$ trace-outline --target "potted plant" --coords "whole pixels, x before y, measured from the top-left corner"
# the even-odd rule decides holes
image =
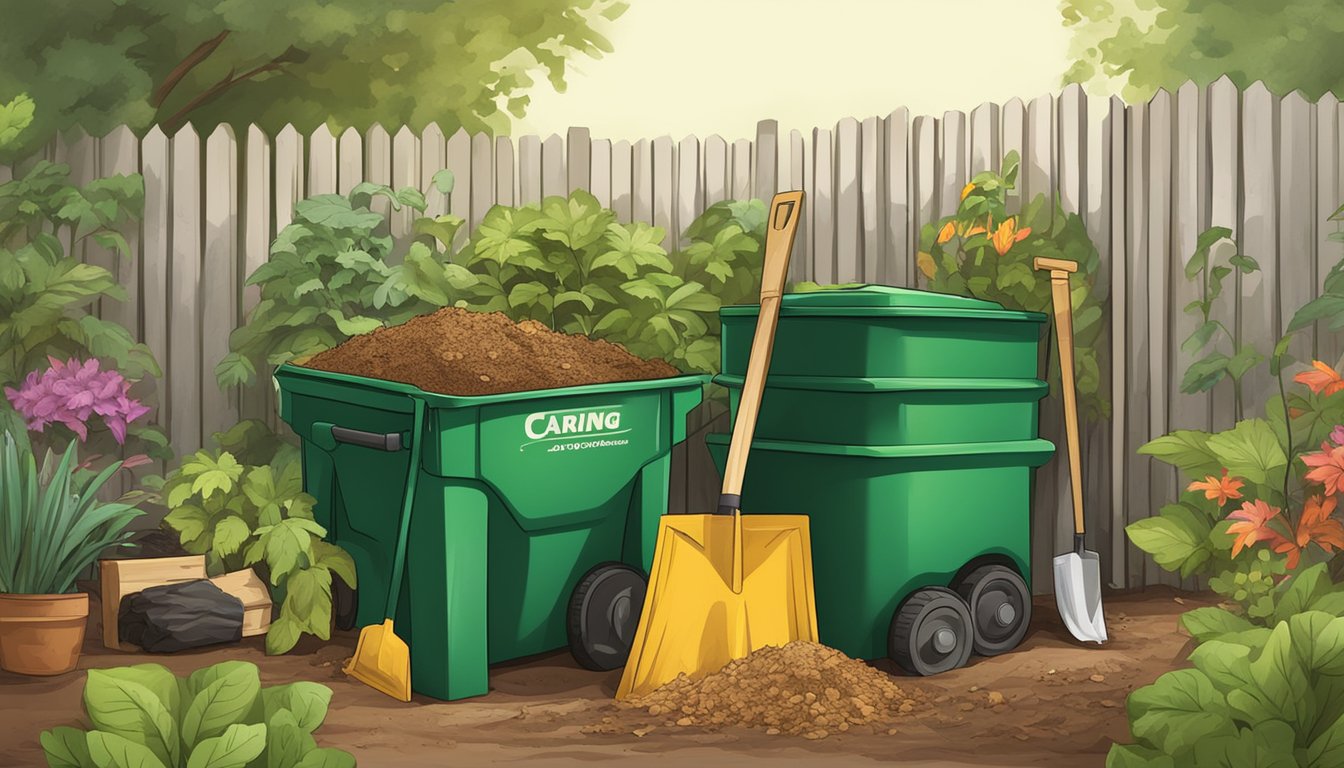
[[[96,473],[75,465],[77,443],[72,441],[58,460],[49,450],[40,470],[30,449],[6,431],[0,451],[0,669],[27,675],[56,675],[75,670],[83,641],[89,606],[87,594],[72,592],[77,575],[89,567],[106,548],[126,542],[129,522],[143,513],[131,503],[98,501],[96,493],[123,465],[118,461]]]

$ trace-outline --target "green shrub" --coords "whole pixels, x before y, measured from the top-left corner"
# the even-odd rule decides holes
[[[256,270],[247,282],[261,287],[261,301],[230,339],[231,352],[215,370],[220,386],[252,383],[261,369],[334,346],[347,338],[448,305],[504,313],[514,320],[535,319],[554,329],[618,342],[638,356],[664,359],[686,371],[715,372],[718,364],[718,309],[722,304],[755,300],[765,232],[765,205],[759,201],[723,202],[710,207],[686,229],[686,248],[670,253],[663,248],[664,230],[641,223],[623,224],[584,190],[519,207],[494,206],[461,249],[452,248],[462,220],[449,216],[416,218],[414,240],[398,244],[389,235],[385,218],[368,207],[372,197],[381,195],[422,215],[425,197],[415,189],[394,190],[365,184],[347,196],[323,195],[298,203],[295,219],[274,241],[269,262]],[[451,176],[436,176],[440,189],[450,188]]]
[[[262,688],[256,664],[228,660],[179,678],[158,663],[89,671],[83,698],[85,711],[93,727],[87,731],[65,725],[43,732],[39,738],[51,768],[353,768],[357,762],[348,752],[316,746],[313,734],[326,717],[333,692],[325,685],[304,681]]]
[[[1294,614],[1269,627],[1225,634],[1200,644],[1189,657],[1195,668],[1169,672],[1129,696],[1127,707],[1134,744],[1112,746],[1107,761],[1108,768],[1237,768],[1254,766],[1284,768],[1331,768],[1344,764],[1344,619],[1317,610]]]
[[[215,437],[219,450],[195,452],[169,475],[160,493],[170,511],[164,521],[189,553],[205,555],[209,574],[216,575],[259,564],[265,567],[274,603],[281,609],[266,633],[266,651],[273,655],[290,651],[304,632],[328,640],[331,628],[333,575],[355,588],[356,574],[352,558],[338,546],[322,540],[327,531],[313,519],[314,498],[302,492],[302,473],[297,450],[273,437],[261,423],[249,421]]]
[[[964,189],[957,212],[922,227],[917,263],[933,291],[958,294],[996,302],[1013,309],[1041,312],[1053,317],[1050,279],[1033,268],[1033,259],[1040,257],[1077,262],[1079,270],[1071,279],[1076,379],[1080,412],[1085,420],[1109,419],[1110,407],[1105,394],[1105,281],[1099,256],[1079,215],[1065,212],[1057,202],[1042,195],[1028,202],[1020,215],[1007,214],[1007,196],[1015,187],[1021,163],[1017,152],[1009,152],[1003,159],[1000,172],[987,171],[977,174]],[[1047,372],[1052,381],[1058,381],[1058,361]]]
[[[140,217],[143,205],[143,181],[139,175],[119,175],[93,181],[81,187],[71,184],[69,166],[39,160],[28,172],[0,185],[0,388],[17,388],[29,373],[47,368],[50,356],[61,360],[99,358],[133,382],[162,374],[147,346],[137,343],[126,328],[93,315],[88,308],[99,300],[124,300],[127,296],[113,274],[101,266],[84,263],[66,252],[62,238],[76,244],[89,240],[112,251],[119,260],[132,257],[122,231]],[[91,434],[87,453],[114,455],[146,454],[161,459],[172,458],[166,437],[157,427],[139,423],[131,425],[123,450],[104,429]],[[33,114],[32,103],[22,97],[0,108],[0,140],[24,130]],[[0,428],[19,433],[24,425],[7,400],[0,398]]]

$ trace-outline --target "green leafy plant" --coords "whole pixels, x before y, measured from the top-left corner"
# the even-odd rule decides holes
[[[1182,626],[1199,641],[1234,638],[1262,638],[1268,636],[1269,629],[1301,613],[1317,611],[1336,616],[1344,616],[1344,584],[1336,583],[1331,577],[1326,563],[1319,563],[1301,570],[1290,578],[1273,585],[1268,594],[1268,611],[1254,621],[1241,614],[1220,606],[1203,607],[1186,612],[1181,618]],[[1263,563],[1270,562],[1268,558],[1256,558]]]
[[[422,242],[414,244],[401,265],[393,263],[397,243],[388,233],[386,216],[369,208],[374,198],[385,198],[396,211],[404,206],[420,214],[427,208],[423,192],[409,187],[397,189],[363,182],[346,195],[320,195],[298,202],[293,222],[280,231],[271,247],[269,260],[251,274],[246,284],[260,286],[261,298],[244,323],[230,335],[230,351],[215,368],[220,387],[254,383],[259,370],[329,348],[351,336],[369,332],[385,324],[397,324],[452,301],[446,294],[438,304],[421,297],[436,296],[433,285],[421,286],[420,277],[434,272],[432,250]],[[440,237],[449,242],[462,220],[448,215],[432,218],[419,215],[413,224],[428,239]],[[452,192],[452,173],[440,171],[432,182],[444,195]]]
[[[306,681],[262,688],[256,664],[227,660],[180,678],[158,663],[89,670],[83,697],[84,708],[92,727],[86,730],[63,725],[41,733],[40,739],[49,767],[63,768],[354,768],[355,758],[342,750],[317,747],[313,734],[326,718],[332,696],[330,687]]]
[[[1297,310],[1288,325],[1287,332],[1292,333],[1310,327],[1318,322],[1331,332],[1337,333],[1344,332],[1344,257],[1327,274],[1318,296]],[[1338,231],[1338,224],[1344,220],[1344,205],[1340,205],[1327,220],[1337,224],[1337,231],[1329,234],[1328,239],[1337,242],[1344,242],[1344,232]]]
[[[1016,151],[1004,156],[1000,172],[986,171],[975,175],[963,190],[956,213],[925,225],[921,232],[917,264],[933,291],[957,294],[997,302],[1009,308],[1053,314],[1050,280],[1033,269],[1034,258],[1042,257],[1076,262],[1080,268],[1071,280],[1077,383],[1080,410],[1085,419],[1107,419],[1111,410],[1104,389],[1104,305],[1106,298],[1099,256],[1079,215],[1065,212],[1055,200],[1042,195],[1027,203],[1021,214],[1008,214],[1008,194],[1015,188],[1021,161]],[[1048,370],[1052,381],[1058,382],[1058,362]]]
[[[1251,257],[1238,253],[1231,254],[1224,264],[1218,264],[1212,253],[1213,246],[1223,242],[1232,242],[1232,230],[1225,227],[1214,227],[1198,235],[1195,252],[1185,267],[1186,278],[1198,282],[1202,297],[1189,303],[1183,311],[1199,318],[1200,324],[1183,343],[1182,351],[1192,356],[1212,347],[1209,352],[1188,366],[1181,383],[1181,391],[1188,394],[1211,390],[1225,378],[1231,381],[1234,392],[1234,419],[1241,420],[1243,413],[1242,380],[1248,373],[1266,360],[1265,356],[1251,344],[1243,343],[1239,326],[1230,329],[1220,321],[1212,319],[1212,310],[1223,294],[1224,280],[1233,274],[1234,270],[1246,276],[1261,270],[1258,263]],[[1226,352],[1218,348],[1219,338],[1226,339],[1231,346]]]
[[[1253,628],[1221,633],[1220,638],[1203,641],[1188,657],[1195,667],[1166,673],[1151,685],[1135,690],[1126,702],[1134,744],[1113,745],[1107,759],[1107,768],[1195,768],[1235,766],[1274,766],[1278,768],[1324,768],[1344,764],[1344,619],[1321,611],[1292,613],[1271,628]]]
[[[279,614],[267,630],[266,649],[271,655],[290,651],[304,632],[328,640],[331,628],[333,576],[355,588],[356,576],[353,561],[339,546],[322,540],[327,531],[313,519],[314,499],[302,491],[302,473],[296,449],[266,436],[265,426],[259,422],[246,422],[216,437],[220,450],[195,452],[168,476],[160,492],[170,511],[163,521],[189,553],[205,555],[209,574],[215,575],[257,565],[265,571]],[[229,448],[239,449],[253,463],[243,464]]]
[[[132,504],[122,502],[104,503],[96,498],[97,491],[122,467],[118,461],[96,473],[76,468],[76,443],[70,442],[58,462],[49,450],[40,469],[34,456],[26,450],[6,430],[0,455],[0,592],[16,594],[61,594],[71,590],[78,575],[94,562],[104,550],[129,540],[128,524],[143,513]]]
[[[385,218],[367,207],[375,194],[423,214],[423,194],[363,184],[347,197],[325,195],[299,203],[295,221],[277,237],[269,260],[248,279],[261,287],[261,301],[230,340],[231,352],[215,370],[221,387],[253,382],[259,369],[332,347],[347,338],[449,305],[505,314],[515,321],[534,320],[563,332],[587,335],[622,344],[637,356],[662,358],[688,371],[715,372],[718,364],[719,307],[724,303],[755,300],[765,233],[765,205],[759,201],[727,201],[712,206],[687,228],[684,248],[669,254],[662,245],[664,230],[642,223],[622,224],[590,194],[581,190],[522,207],[493,206],[461,249],[453,250],[462,221],[454,216],[418,217],[413,226],[414,240],[398,244],[388,234]],[[441,190],[451,189],[451,175],[435,176]],[[400,263],[391,257],[404,251]]]
[[[23,175],[0,185],[0,387],[18,388],[29,373],[47,368],[49,358],[99,358],[133,382],[162,374],[147,346],[137,343],[125,327],[92,314],[88,308],[98,300],[125,300],[125,291],[106,268],[83,262],[65,251],[65,240],[77,245],[89,241],[111,250],[120,260],[131,256],[122,231],[139,217],[143,204],[143,181],[138,175],[116,176],[95,180],[81,187],[71,183],[68,166],[39,161]],[[131,426],[125,446],[115,445],[110,435],[99,434],[92,451],[121,456],[141,453],[165,460],[172,454],[160,429],[140,422]],[[11,136],[24,131],[33,114],[32,103],[21,97],[0,109],[0,136]],[[18,431],[23,423],[7,400],[0,400],[0,427]]]

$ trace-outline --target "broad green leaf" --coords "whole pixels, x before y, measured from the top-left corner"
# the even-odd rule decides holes
[[[432,183],[439,193],[445,196],[451,194],[454,187],[454,174],[446,168],[436,172],[432,177]]]
[[[1253,346],[1244,345],[1237,350],[1235,355],[1227,364],[1227,373],[1235,379],[1239,379],[1265,359]]]
[[[1225,700],[1207,676],[1196,670],[1178,670],[1161,675],[1154,684],[1135,690],[1129,697],[1127,706],[1131,719],[1131,730],[1135,738],[1148,743],[1169,755],[1189,748],[1202,738],[1235,734],[1236,730]]]
[[[1287,459],[1268,421],[1264,419],[1248,419],[1240,422],[1231,430],[1218,433],[1209,437],[1207,443],[1208,448],[1230,475],[1244,478],[1256,484],[1264,484],[1270,479],[1270,472],[1287,466]]]
[[[1203,349],[1218,330],[1220,326],[1215,322],[1205,322],[1200,326],[1186,339],[1181,348],[1184,353],[1192,355]]]
[[[268,717],[266,737],[266,768],[288,768],[299,764],[304,755],[316,748],[316,744],[310,733],[299,727],[293,713],[286,709],[279,709]]]
[[[1310,326],[1318,320],[1329,320],[1328,327],[1332,330],[1339,330],[1344,329],[1344,295],[1325,294],[1314,299],[1301,307],[1293,316],[1286,330],[1290,333]]]
[[[1231,633],[1252,629],[1253,625],[1244,618],[1225,609],[1211,606],[1194,609],[1185,613],[1181,616],[1180,622],[1191,635],[1202,642],[1210,641]]]
[[[1212,389],[1226,375],[1228,366],[1231,359],[1224,354],[1217,352],[1213,352],[1188,367],[1185,375],[1182,380],[1181,391],[1187,394],[1191,394]]]
[[[97,729],[129,739],[145,746],[165,765],[175,765],[179,754],[178,733],[174,716],[156,694],[146,686],[118,674],[108,674],[101,670],[89,670],[85,687],[84,700],[86,711]]]
[[[1211,553],[1207,545],[1208,536],[1211,526],[1205,517],[1180,504],[1165,505],[1158,516],[1141,519],[1127,526],[1125,530],[1130,539],[1136,546],[1152,555],[1158,565],[1169,571],[1178,571],[1184,576],[1188,576],[1207,560]]]
[[[369,232],[383,222],[383,215],[366,210],[354,210],[349,199],[343,196],[334,194],[315,195],[295,204],[295,215],[296,219],[334,229],[349,229]]]
[[[332,601],[331,596],[331,572],[324,568],[312,567],[298,570],[291,573],[285,585],[286,595],[282,609],[292,614],[301,624],[304,630],[324,640],[329,638],[330,634]]]
[[[332,696],[332,690],[323,684],[307,681],[300,681],[295,683],[267,688],[263,692],[268,721],[275,712],[285,710],[292,714],[298,727],[310,733],[316,730],[326,718]]]
[[[1309,673],[1337,676],[1344,674],[1344,619],[1322,611],[1309,609],[1286,619],[1293,639],[1294,650]]]
[[[1198,478],[1217,473],[1220,466],[1218,458],[1208,446],[1210,435],[1205,432],[1186,430],[1176,430],[1168,434],[1153,440],[1138,449],[1138,453],[1150,456],[1181,469],[1190,477]]]
[[[90,755],[96,768],[170,768],[170,764],[166,764],[156,756],[150,748],[133,740],[114,733],[95,730],[88,733],[87,740]]]
[[[266,750],[268,725],[264,724],[246,724],[236,723],[227,727],[220,736],[203,739],[192,751],[186,768],[244,768]]]
[[[164,666],[154,663],[144,663],[128,666],[116,667],[99,670],[101,678],[114,678],[138,684],[149,690],[164,706],[176,722],[180,715],[183,704],[179,688],[179,678]]]
[[[1344,717],[1339,717],[1308,745],[1306,762],[1303,768],[1331,768],[1344,765]]]
[[[1206,251],[1219,241],[1225,239],[1231,238],[1233,233],[1230,228],[1219,226],[1208,228],[1197,236],[1196,251]]]
[[[179,534],[180,540],[184,543],[196,540],[204,533],[209,525],[210,517],[202,508],[194,505],[181,505],[173,509],[165,518],[165,522]],[[179,489],[185,489],[189,493],[190,487],[186,485],[176,487],[169,498],[170,506],[173,502],[173,497]]]
[[[1281,592],[1276,601],[1273,624],[1283,621],[1308,610],[1317,597],[1329,590],[1332,586],[1326,573],[1326,564],[1320,563],[1290,575],[1285,585],[1280,587]]]
[[[228,515],[217,523],[214,530],[213,549],[216,555],[221,558],[226,558],[239,551],[241,547],[251,535],[251,530],[246,522],[236,515]]]
[[[1295,650],[1292,636],[1288,624],[1280,624],[1272,630],[1268,643],[1256,658],[1251,661],[1252,676],[1259,689],[1259,698],[1272,707],[1276,714],[1275,719],[1283,720],[1295,726],[1309,726],[1312,703],[1303,695],[1311,689],[1301,660]],[[1229,696],[1229,704],[1233,704],[1234,700]],[[1243,689],[1235,693],[1241,693],[1247,690]]]
[[[1113,744],[1107,756],[1106,768],[1177,768],[1176,764],[1171,757],[1151,748],[1135,745]]]
[[[549,296],[550,289],[538,282],[527,282],[515,285],[511,290],[508,297],[509,305],[515,307],[534,305],[541,296]]]
[[[1292,727],[1280,721],[1268,721],[1251,728],[1241,729],[1234,735],[1217,736],[1201,740],[1194,745],[1193,754],[1187,758],[1190,765],[1213,768],[1301,768],[1294,756],[1295,734]]]
[[[256,665],[243,664],[221,670],[217,677],[196,694],[187,708],[182,721],[182,741],[194,750],[205,740],[222,735],[231,725],[239,724],[257,703],[261,688]]]
[[[595,305],[593,299],[584,293],[577,291],[564,291],[556,295],[554,305],[557,309],[567,303],[576,303],[582,305],[587,311],[592,311]]]
[[[1222,642],[1218,640],[1209,640],[1198,646],[1189,657],[1195,668],[1206,675],[1219,688],[1225,691],[1229,691],[1254,685],[1250,662],[1251,649],[1238,644]]]
[[[268,629],[265,641],[267,655],[277,655],[286,653],[294,647],[301,635],[302,629],[299,622],[282,607],[281,613],[271,624]]]
[[[296,768],[355,768],[356,764],[355,758],[350,754],[341,750],[329,748],[318,748],[306,754],[302,760],[297,764]]]
[[[329,310],[326,314],[334,320],[339,331],[348,336],[355,336],[369,333],[384,326],[384,322],[376,318],[358,315],[347,317],[338,310]]]
[[[196,476],[191,487],[191,494],[199,494],[203,499],[207,499],[216,492],[230,493],[242,474],[243,468],[230,453],[222,452],[216,460],[211,458],[204,452],[198,452],[192,460],[183,464],[182,472]]]
[[[326,568],[352,588],[358,586],[354,562],[348,553],[336,545],[320,540],[313,542],[313,565]]]
[[[434,217],[419,217],[413,223],[412,230],[415,235],[429,235],[442,244],[445,249],[451,248],[455,237],[465,222],[459,217],[447,214]]]
[[[1244,274],[1249,274],[1260,270],[1260,266],[1254,258],[1240,254],[1237,254],[1229,259],[1229,263],[1238,268]]]
[[[66,726],[60,726],[40,733],[40,740],[49,768],[96,768],[89,751],[85,731]]]

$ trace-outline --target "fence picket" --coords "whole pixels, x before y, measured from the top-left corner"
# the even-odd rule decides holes
[[[728,199],[729,180],[728,145],[721,136],[711,135],[705,139],[703,147],[703,172],[704,206],[708,207]]]
[[[869,282],[879,282],[885,269],[887,232],[882,220],[886,213],[886,195],[883,122],[881,118],[869,117],[861,123],[860,175],[859,185],[860,191],[861,223],[862,280]]]
[[[1315,159],[1312,165],[1316,172],[1314,217],[1315,237],[1314,249],[1316,253],[1315,272],[1315,296],[1323,291],[1325,279],[1331,269],[1341,261],[1342,244],[1328,239],[1329,235],[1340,230],[1339,224],[1327,220],[1344,200],[1340,198],[1339,171],[1341,160],[1339,126],[1339,101],[1333,94],[1326,93],[1315,106]],[[1312,357],[1337,366],[1344,350],[1341,346],[1339,333],[1332,333],[1318,325]]]
[[[812,233],[813,252],[811,280],[824,284],[838,282],[835,246],[835,213],[833,161],[831,130],[813,129],[814,154],[812,158],[813,186],[810,229]]]
[[[472,173],[471,139],[465,130],[460,128],[448,140],[446,146],[446,167],[453,174],[454,184],[448,199],[448,213],[462,220],[463,224],[457,231],[453,239],[453,250],[456,251],[466,244],[471,230],[471,202],[473,178]]]
[[[752,198],[752,146],[750,141],[745,139],[739,139],[732,144],[732,172],[731,197],[735,200],[744,200]]]
[[[1160,254],[1166,263],[1171,263],[1171,226],[1172,142],[1174,123],[1171,93],[1159,89],[1148,104],[1146,189],[1147,221],[1147,247],[1149,255]],[[1170,432],[1169,407],[1171,371],[1170,358],[1174,332],[1171,326],[1171,271],[1149,260],[1147,269],[1146,298],[1148,310],[1148,396],[1149,425],[1146,440]],[[1148,502],[1145,516],[1177,497],[1177,475],[1173,468],[1153,465],[1150,469]],[[1077,205],[1076,199],[1070,200],[1071,189],[1076,195],[1076,186],[1064,183],[1067,171],[1061,166],[1061,205]],[[1162,570],[1159,577],[1163,583],[1179,586],[1179,575]],[[1061,124],[1068,121],[1062,117]]]
[[[969,140],[966,116],[958,112],[946,112],[943,117],[940,126],[941,177],[939,207],[939,216],[949,216],[957,211],[960,200],[960,193],[969,179]]]
[[[491,137],[483,133],[473,134],[470,143],[471,167],[469,230],[474,233],[488,210],[494,205],[496,199],[495,184],[495,148]]]
[[[170,437],[174,446],[202,446],[202,376],[201,291],[201,142],[194,128],[188,125],[177,132],[171,140],[171,185],[172,189],[168,321],[168,363],[166,374],[172,385],[169,395]]]
[[[912,184],[911,203],[915,218],[912,224],[911,236],[916,258],[920,252],[925,252],[924,228],[938,220],[938,180],[940,176],[938,146],[938,124],[935,118],[920,115],[913,120],[913,140],[911,148],[912,164],[911,180]],[[910,273],[912,287],[927,283],[927,278],[919,271],[916,260],[916,269]]]
[[[768,203],[779,188],[778,184],[779,172],[779,149],[778,120],[763,120],[758,122],[755,142],[754,165],[754,181],[751,195]]]
[[[1240,275],[1240,305],[1237,322],[1242,344],[1248,344],[1266,354],[1272,351],[1281,330],[1277,292],[1280,282],[1275,254],[1278,222],[1275,153],[1271,151],[1243,152],[1242,197],[1243,203],[1240,252],[1257,260],[1263,269],[1252,274]],[[1242,137],[1244,147],[1273,148],[1280,135],[1276,119],[1278,101],[1262,83],[1256,82],[1243,94]],[[1257,366],[1242,379],[1243,415],[1249,415],[1276,390],[1277,384],[1271,382],[1266,366]]]
[[[662,242],[664,248],[670,250],[674,248],[679,238],[680,233],[676,216],[676,203],[675,150],[671,137],[661,136],[652,141],[653,193],[652,209],[653,225],[664,229],[665,236]]]
[[[858,282],[864,279],[864,261],[862,232],[861,175],[860,153],[862,149],[860,123],[853,118],[844,118],[837,124],[835,138],[834,194],[835,280],[840,283]]]
[[[355,186],[364,181],[364,140],[357,129],[350,127],[341,133],[337,141],[337,193],[348,196]]]
[[[687,244],[684,235],[685,230],[704,207],[704,192],[700,179],[700,157],[698,140],[692,136],[687,136],[678,143],[676,157],[676,216],[678,236],[675,240],[682,246]]]
[[[1209,87],[1209,118],[1208,122],[1210,162],[1210,225],[1231,228],[1234,238],[1239,238],[1242,229],[1239,185],[1241,172],[1239,147],[1241,139],[1240,93],[1230,79],[1223,77]],[[1211,426],[1215,431],[1233,427],[1235,409],[1233,389],[1229,381],[1223,380],[1211,392]],[[1236,328],[1236,298],[1239,292],[1239,279],[1235,274],[1226,281],[1223,296],[1212,308],[1211,319],[1220,322],[1227,330]],[[1235,244],[1216,246],[1214,253],[1220,261],[1225,261],[1230,252],[1235,252]]]
[[[611,183],[612,209],[616,213],[617,219],[623,223],[630,223],[634,220],[632,215],[633,207],[632,185],[633,181],[632,156],[632,148],[630,142],[623,140],[613,142],[611,160]]]
[[[397,190],[407,187],[414,188],[423,192],[428,184],[421,183],[421,167],[420,142],[409,127],[403,126],[391,140],[390,186]],[[408,206],[402,206],[400,211],[394,212],[390,220],[391,232],[395,238],[403,238],[411,233],[413,221],[419,214]]]
[[[883,145],[882,178],[886,208],[877,218],[886,223],[883,254],[877,276],[878,282],[900,286],[914,286],[913,257],[916,243],[912,242],[910,186],[909,125],[908,111],[902,108],[892,112],[884,121],[881,141]]]
[[[607,139],[591,140],[590,152],[591,160],[591,176],[589,190],[603,207],[610,208],[612,204],[612,183],[611,172],[612,152],[611,141]]]
[[[514,147],[508,137],[500,136],[495,139],[494,159],[495,177],[495,189],[494,202],[501,205],[510,206],[516,205],[516,175],[514,161]]]
[[[1107,141],[1109,151],[1106,167],[1110,184],[1111,225],[1108,242],[1102,247],[1109,251],[1110,265],[1109,273],[1111,346],[1110,350],[1112,423],[1109,442],[1110,514],[1106,519],[1104,540],[1109,543],[1110,583],[1111,588],[1126,588],[1133,585],[1131,578],[1137,569],[1142,574],[1141,566],[1133,567],[1135,548],[1128,541],[1123,529],[1127,523],[1128,498],[1126,476],[1128,464],[1128,425],[1130,421],[1128,359],[1129,334],[1127,329],[1129,313],[1128,248],[1126,179],[1129,168],[1126,107],[1118,97],[1111,97],[1109,104]]]
[[[1001,106],[993,103],[986,103],[975,108],[970,114],[970,176],[985,170],[999,170],[1002,157],[1000,147],[1001,136],[1000,121]]]
[[[810,279],[811,267],[811,234],[809,229],[811,196],[808,162],[810,157],[807,146],[800,131],[790,130],[789,138],[790,172],[789,187],[793,190],[800,190],[804,192],[803,205],[801,209],[795,236],[794,255],[790,263],[790,273],[792,281],[802,281]]]
[[[552,134],[542,142],[541,157],[541,187],[542,197],[565,196],[568,192],[568,181],[566,173],[566,153],[564,141],[559,135]]]
[[[107,300],[103,302],[99,312],[102,319],[115,322],[126,328],[136,337],[139,332],[139,313],[140,289],[138,276],[139,264],[138,257],[140,234],[137,228],[125,233],[130,254],[118,256],[111,251],[107,252],[110,270],[127,294],[123,301]],[[98,152],[99,162],[98,176],[102,178],[140,173],[139,141],[127,126],[119,126],[100,139]]]
[[[238,391],[235,386],[223,391],[216,383],[213,370],[229,352],[229,336],[214,329],[238,327],[238,258],[237,227],[239,179],[237,143],[232,128],[221,124],[206,140],[204,186],[204,240],[202,247],[201,285],[209,287],[200,291],[201,325],[200,351],[201,357],[201,392],[199,405],[203,438],[231,427],[238,421]]]
[[[567,157],[566,161],[567,191],[572,192],[578,189],[589,190],[591,181],[591,136],[588,128],[572,127],[567,131],[566,138]]]
[[[1280,103],[1277,207],[1278,211],[1277,261],[1261,265],[1275,272],[1278,283],[1276,289],[1280,310],[1279,336],[1285,333],[1294,313],[1317,295],[1317,279],[1308,259],[1306,269],[1293,267],[1314,251],[1315,227],[1325,223],[1323,219],[1318,221],[1312,181],[1314,168],[1319,168],[1312,139],[1313,127],[1313,109],[1300,92],[1294,90]],[[1296,333],[1289,346],[1289,354],[1296,360],[1309,360],[1315,346],[1316,329],[1308,327]],[[1273,351],[1273,345],[1261,350],[1268,357]]]
[[[332,194],[338,192],[337,179],[338,141],[325,124],[317,127],[309,138],[307,196],[313,196],[323,194]]]
[[[250,125],[245,144],[244,174],[240,207],[243,218],[242,265],[237,277],[242,288],[239,303],[239,321],[244,320],[260,300],[260,285],[246,285],[247,279],[268,259],[272,233],[272,148],[268,137],[257,125]],[[239,395],[239,413],[242,418],[263,420],[269,422],[275,415],[274,389],[264,385],[265,379],[259,375],[257,380],[263,385],[243,387]]]
[[[540,137],[528,135],[520,138],[518,145],[518,174],[519,182],[517,204],[524,205],[539,203],[542,198],[542,147]]]
[[[420,144],[420,174],[421,182],[426,193],[426,216],[437,217],[448,213],[448,197],[441,192],[433,181],[436,174],[448,168],[446,156],[446,138],[440,127],[434,123],[430,123],[421,131]]]
[[[1087,157],[1088,121],[1086,96],[1079,84],[1069,84],[1057,99],[1057,130],[1056,147],[1062,149],[1055,151],[1058,191],[1061,206],[1067,213],[1080,213],[1086,211],[1087,187],[1087,171],[1085,163]]]
[[[642,139],[634,144],[632,150],[632,198],[631,215],[633,221],[641,221],[653,225],[653,185],[654,181],[652,148],[650,140]]]
[[[1025,157],[1027,152],[1028,118],[1027,108],[1021,99],[1014,97],[1004,104],[1000,114],[1001,130],[1001,141],[1000,146],[1003,157],[1012,152],[1016,152],[1020,159]],[[1026,183],[1024,172],[1019,170],[1019,176],[1015,186],[1006,196],[1007,213],[1014,214],[1021,211],[1023,191]]]

